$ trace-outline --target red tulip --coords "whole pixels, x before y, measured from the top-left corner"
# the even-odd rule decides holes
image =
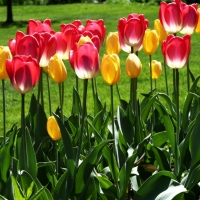
[[[80,34],[82,34],[84,32],[85,28],[82,24],[80,20],[75,20],[71,23],[74,24],[76,26]]]
[[[84,79],[94,78],[98,73],[100,69],[99,56],[97,48],[96,48],[92,42],[87,42],[79,46],[77,43],[74,49],[75,50],[71,50],[69,56],[70,54],[69,59],[70,63],[76,74],[79,78]]]
[[[104,21],[100,19],[101,20],[87,20],[86,23],[85,30],[83,31],[88,31],[92,33],[95,37],[95,35],[99,37],[98,38],[100,39],[100,44],[102,44],[104,40],[106,32],[106,28],[104,24]]]
[[[27,30],[27,34],[34,34],[35,32],[40,33],[45,32],[49,32],[49,33],[53,31],[51,27],[51,20],[49,19],[45,19],[43,22],[42,24],[42,22],[38,20],[30,19],[28,22]]]
[[[50,58],[56,54],[57,42],[56,37],[53,35],[47,32],[43,32],[45,33],[41,33],[40,36],[41,37],[40,44],[41,55],[39,65],[40,63],[40,67],[44,67],[48,66],[48,65]]]
[[[198,22],[198,18],[199,14],[197,8],[198,10],[198,6],[197,4],[187,5],[185,4],[183,7],[182,11],[183,23],[182,30],[180,32],[183,34],[192,34],[194,31],[196,27]]]
[[[16,39],[11,39],[8,44],[10,49],[13,54],[13,56],[16,55],[24,55],[28,56],[30,55],[34,58],[38,60],[39,60],[40,56],[40,35],[37,33],[36,33],[32,35],[26,35],[22,32],[21,31],[17,31],[16,34]]]
[[[17,55],[11,60],[7,59],[6,62],[6,69],[11,83],[14,89],[18,92],[24,94],[30,91],[37,83],[39,79],[40,75],[40,67],[38,63],[35,59],[30,56],[25,56]]]
[[[164,28],[168,33],[174,33],[172,34],[179,32],[182,28],[182,15],[180,3],[176,2],[167,3],[165,2],[161,2],[160,5],[159,15],[160,21]]]
[[[182,37],[175,36],[171,35],[170,34],[164,42],[163,40],[162,47],[162,52],[164,56],[166,64],[171,68],[177,68],[175,69],[181,68],[185,66],[188,60],[190,54],[190,50],[191,46],[190,43],[191,37],[190,35],[186,35]]]
[[[119,19],[118,26],[118,31],[120,44],[123,51],[130,53],[131,51],[131,47],[135,48],[134,49],[134,52],[140,50],[141,50],[142,46],[143,38],[145,31],[148,27],[148,20],[146,20],[142,14],[129,14],[127,19],[125,18],[123,18]]]

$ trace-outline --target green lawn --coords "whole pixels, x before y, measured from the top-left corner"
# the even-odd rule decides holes
[[[107,29],[107,33],[117,31],[117,27],[119,18],[126,17],[130,13],[143,13],[149,21],[149,27],[153,29],[154,20],[158,18],[158,13],[159,7],[155,6],[138,4],[64,4],[66,5],[43,6],[13,6],[14,24],[9,26],[2,24],[6,19],[6,7],[0,7],[0,45],[7,45],[9,39],[15,36],[16,30],[26,31],[27,20],[31,19],[43,20],[49,17],[52,21],[52,26],[55,31],[58,31],[61,23],[70,23],[77,19],[81,20],[85,24],[86,19],[103,19]],[[7,130],[16,122],[20,123],[20,107],[21,105],[20,94],[14,91],[10,85],[9,80],[6,80],[6,106]],[[149,69],[148,64],[149,58],[142,50],[139,55],[143,65],[143,70],[138,80],[138,93],[146,93],[150,90]],[[75,76],[67,61],[66,63],[66,67],[68,71],[68,77],[65,84],[64,114],[68,116],[71,110],[72,96],[72,90],[75,85]],[[200,45],[198,41],[200,37],[198,34],[194,33],[192,37],[192,49],[191,53],[190,64],[192,71],[196,77],[200,74],[199,65]],[[119,83],[119,87],[122,98],[128,101],[129,99],[129,79],[126,75],[124,70],[125,64],[125,60],[128,55],[122,51],[120,54],[122,75]],[[110,99],[109,86],[106,85],[99,73],[97,80],[98,92],[101,100],[107,104],[108,108],[110,104]],[[184,98],[187,91],[186,80],[186,68],[180,70],[180,93],[181,105],[183,104]],[[53,111],[59,106],[58,90],[58,86],[51,81],[51,94]],[[157,81],[157,91],[165,92],[164,71]],[[92,95],[91,82],[89,82],[88,97],[88,110],[92,112]],[[156,59],[163,62],[163,57],[161,53],[161,47],[159,46],[158,50],[152,57],[152,59]],[[172,70],[167,67],[167,74],[168,72],[170,95],[172,91],[172,77],[171,79]],[[49,116],[48,109],[48,105],[47,90],[45,89],[44,98],[45,96],[45,109],[48,117]],[[30,99],[32,92],[26,95],[26,114],[28,110]],[[2,132],[2,106],[0,106],[0,132]],[[100,52],[100,57],[102,57],[105,52],[105,45],[103,45]],[[115,106],[119,105],[116,89],[115,92]],[[80,79],[80,93],[82,96],[82,82]],[[2,92],[0,92],[0,102],[2,102]],[[46,86],[46,80],[44,76],[44,89]],[[37,96],[37,87],[33,91]],[[141,95],[138,96],[142,99]]]

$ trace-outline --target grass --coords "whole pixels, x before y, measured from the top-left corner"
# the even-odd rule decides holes
[[[103,19],[107,29],[107,33],[117,31],[117,27],[119,18],[126,17],[130,13],[139,13],[144,14],[149,21],[149,28],[153,28],[154,20],[158,18],[158,14],[159,6],[146,5],[142,4],[130,4],[71,4],[47,6],[39,5],[41,6],[13,6],[13,17],[15,22],[11,25],[7,25],[3,23],[6,19],[6,7],[0,7],[0,45],[7,45],[10,38],[15,38],[15,34],[17,30],[26,32],[27,21],[32,18],[43,21],[44,19],[49,18],[52,20],[52,26],[55,31],[59,31],[60,24],[64,23],[66,24],[78,19],[80,19],[84,25],[87,19]],[[7,120],[6,127],[7,131],[15,122],[20,123],[21,102],[20,95],[11,88],[9,80],[6,80],[6,116]],[[148,62],[150,58],[142,51],[138,54],[142,62],[143,68],[141,75],[138,80],[138,88],[139,98],[141,99],[140,93],[146,93],[150,90],[149,71]],[[75,85],[75,76],[67,61],[66,63],[65,61],[68,72],[68,77],[65,83],[65,97],[64,112],[68,117],[70,114],[72,102],[72,90]],[[196,78],[199,74],[199,57],[200,53],[199,42],[199,34],[194,33],[192,37],[192,46],[190,63],[191,69]],[[119,83],[119,87],[122,98],[128,101],[129,99],[129,79],[125,73],[125,60],[127,56],[126,52],[121,52],[120,55],[122,76]],[[97,80],[98,92],[101,100],[107,104],[108,108],[110,104],[110,89],[103,80],[99,73]],[[187,92],[186,77],[186,68],[180,70],[180,93],[181,105],[183,105],[184,99]],[[58,86],[51,81],[52,110],[55,111],[59,104],[58,93]],[[157,81],[157,91],[165,92],[164,72]],[[26,113],[28,113],[29,104],[32,93],[37,94],[37,86],[34,90],[26,95]],[[156,59],[162,62],[163,61],[163,57],[161,53],[161,47],[159,46],[158,50],[152,57],[152,59]],[[172,89],[172,70],[168,68],[167,71],[169,79],[169,90],[171,95]],[[45,103],[45,108],[47,116],[49,116],[48,109],[47,90],[44,91]],[[89,80],[88,101],[89,102],[93,101],[92,96],[91,82]],[[2,105],[0,108],[0,136],[2,131]],[[100,55],[101,59],[105,51],[105,44],[101,47]],[[116,91],[114,91],[115,95],[115,106],[119,104]],[[82,95],[82,82],[80,79],[80,95]],[[92,111],[92,104],[88,103],[88,107],[89,111]],[[2,102],[2,95],[0,91],[0,102]],[[44,81],[44,89],[46,86],[46,81]]]

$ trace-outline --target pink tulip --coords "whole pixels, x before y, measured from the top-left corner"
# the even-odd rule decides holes
[[[47,32],[45,32],[40,34],[41,39],[40,42],[40,47],[41,53],[40,60],[39,65],[40,63],[40,67],[44,67],[48,66],[48,65],[50,58],[56,54],[57,42],[56,37],[53,35]]]
[[[180,3],[176,2],[167,3],[165,2],[161,2],[160,4],[159,15],[160,21],[164,28],[168,33],[174,33],[172,34],[179,32],[182,28],[182,15]]]
[[[40,67],[38,63],[35,59],[30,56],[17,55],[11,60],[7,59],[6,62],[6,69],[11,83],[14,89],[15,90],[20,93],[24,94],[30,91],[37,83],[39,79],[40,75]]]
[[[183,20],[182,31],[181,29],[180,33],[185,34],[192,34],[194,31],[197,25],[198,21],[198,16],[199,14],[197,8],[198,10],[198,6],[197,4],[187,5],[186,4],[183,6],[182,13]]]
[[[16,39],[10,39],[9,44],[8,44],[11,51],[13,55],[24,55],[28,56],[30,55],[34,58],[38,60],[39,60],[40,56],[40,35],[37,33],[36,33],[32,35],[26,35],[22,32],[21,31],[17,31],[16,34]]]
[[[53,31],[51,27],[51,20],[49,19],[45,19],[43,22],[42,24],[42,22],[38,20],[30,19],[28,22],[27,30],[27,34],[34,34],[35,32],[39,33],[46,32],[52,33]]]
[[[100,69],[99,56],[97,48],[96,48],[92,42],[87,42],[82,45],[78,46],[77,42],[74,49],[70,51],[69,58],[70,63],[76,74],[80,79],[85,79],[94,78],[98,73]]]
[[[100,19],[101,20],[88,20],[86,21],[85,30],[83,31],[88,31],[92,33],[95,37],[95,35],[99,37],[98,38],[100,39],[100,44],[102,44],[104,40],[106,32],[106,28],[104,24],[104,21]]]
[[[181,68],[185,66],[188,60],[190,53],[191,44],[190,43],[191,37],[190,35],[186,35],[182,37],[175,36],[173,35],[169,35],[165,41],[163,41],[162,46],[162,52],[164,56],[166,64],[171,68],[177,68],[175,69]]]
[[[120,45],[123,51],[130,53],[131,51],[131,47],[133,47],[134,51],[134,52],[138,51],[142,49],[142,44],[145,31],[148,27],[148,20],[146,20],[142,14],[130,14],[129,13],[128,18],[123,18],[119,19],[118,26],[118,30]]]

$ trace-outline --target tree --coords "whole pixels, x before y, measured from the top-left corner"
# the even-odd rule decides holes
[[[12,0],[7,0],[7,18],[6,23],[13,23],[14,22],[13,18],[12,7]]]

